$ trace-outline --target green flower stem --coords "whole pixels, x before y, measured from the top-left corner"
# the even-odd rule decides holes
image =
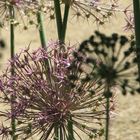
[[[15,57],[14,56],[14,10],[12,6],[10,4],[9,8],[10,12],[10,44],[11,54],[11,58]]]
[[[40,40],[42,48],[46,49],[47,51],[47,48],[46,37],[44,28],[43,23],[43,16],[41,11],[39,11],[36,16],[37,16],[37,21],[39,26],[39,30]],[[47,68],[47,74],[49,78],[50,79],[51,79],[50,74],[50,69],[48,60],[45,60],[46,70]]]
[[[14,56],[14,51],[15,47],[14,40],[14,9],[12,5],[9,5],[10,20],[10,46],[11,56],[11,60]],[[11,120],[12,134],[12,140],[16,140],[16,136],[15,133],[16,129],[15,118],[12,117]],[[15,99],[15,97],[13,94],[11,97],[11,112],[13,112],[13,103]],[[11,66],[11,76],[15,75],[14,74],[14,66]]]
[[[63,43],[65,42],[65,37],[66,33],[67,25],[68,18],[70,5],[67,3],[65,4],[64,17],[62,22],[61,8],[60,5],[60,1],[58,0],[54,0],[55,11],[56,17],[57,28],[58,36],[60,42]],[[73,126],[72,119],[71,117],[69,121],[68,119],[68,140],[72,140],[74,139],[73,130]],[[54,130],[55,134],[55,138],[58,138],[58,140],[63,140],[63,136],[61,128],[57,128],[59,127],[57,125]]]
[[[107,96],[106,101],[106,127],[105,140],[109,140],[109,104],[110,100]]]
[[[68,121],[68,140],[74,140],[73,125],[72,118],[71,116]]]
[[[61,35],[61,40],[63,44],[65,41],[66,32],[67,26],[68,17],[69,13],[70,5],[69,3],[66,3],[65,6],[64,14],[63,23]],[[72,117],[70,117],[68,121],[68,140],[73,140],[74,138],[73,130],[73,126]]]
[[[60,135],[59,139],[62,140],[64,140],[63,137],[62,127],[60,125]]]
[[[65,8],[64,15],[62,28],[61,37],[61,41],[64,42],[65,42],[65,38],[66,34],[67,24],[69,12],[70,6],[69,4],[65,4]]]
[[[46,48],[46,38],[44,30],[43,21],[42,13],[40,12],[38,12],[37,15],[37,20],[39,27],[39,32],[42,49],[43,48],[47,49]]]
[[[62,18],[60,5],[60,1],[58,0],[54,0],[54,4],[56,17],[57,28],[58,36],[58,37],[61,42],[61,38],[62,26]]]
[[[106,123],[105,136],[105,140],[109,140],[109,125],[110,121],[109,123],[110,118],[109,114],[110,108],[110,92],[109,85],[107,85],[107,90],[105,91],[106,93],[105,92],[106,100]]]
[[[55,134],[54,139],[55,140],[59,140],[59,129],[57,124],[55,124],[54,129],[54,136]]]
[[[136,44],[137,50],[138,48],[137,55],[139,61],[140,59],[140,0],[133,0],[134,15],[135,26],[135,30]],[[138,62],[139,75],[140,77],[140,62]]]

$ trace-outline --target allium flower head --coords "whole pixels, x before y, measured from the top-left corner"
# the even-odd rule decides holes
[[[115,11],[119,11],[118,5],[116,1],[115,0],[107,2],[104,1],[104,2],[100,0],[62,0],[62,3],[66,3],[70,5],[71,8],[74,15],[74,16],[79,17],[81,17],[85,19],[91,19],[95,22],[102,25],[103,24],[107,21],[110,16],[114,14]]]
[[[45,13],[44,15],[51,20],[55,19],[55,14],[54,1],[52,0],[43,1],[37,0],[9,0],[3,1],[5,0],[0,0],[0,5],[1,13],[0,11],[1,19],[1,25],[6,25],[4,24],[8,22],[4,22],[10,20],[9,6],[11,6],[14,8],[15,14],[15,19],[13,19],[13,24],[17,25],[22,22],[22,25],[23,23],[26,30],[28,24],[33,24],[37,25],[36,18],[37,17],[35,17],[38,12],[42,11]],[[106,22],[109,21],[110,17],[116,12],[124,12],[123,8],[119,8],[119,6],[116,0],[107,1],[95,0],[59,0],[63,8],[64,3],[65,4],[70,6],[70,10],[71,12],[72,18],[75,17],[79,18],[80,17],[84,19],[89,20],[89,19],[93,22],[94,22],[98,25],[102,25]]]
[[[135,63],[136,57],[135,49],[135,45],[134,41],[130,42],[125,36],[120,36],[117,34],[112,34],[112,36],[106,36],[103,34],[96,31],[94,36],[92,36],[87,40],[82,43],[79,49],[79,52],[88,57],[86,61],[88,65],[94,67],[94,69],[91,73],[95,76],[96,75],[102,79],[102,80],[101,84],[106,83],[104,84],[108,84],[113,87],[118,86],[121,90],[124,95],[128,92],[129,92],[133,94],[135,93],[138,87],[138,85],[137,81],[138,75],[137,64]]]
[[[0,11],[1,21],[0,21],[3,26],[5,23],[5,21],[10,21],[11,20],[10,13],[11,15],[10,11],[10,7],[13,7],[14,11],[15,9],[17,13],[15,13],[19,15],[17,16],[21,15],[19,16],[23,15],[23,11],[25,4],[24,5],[25,1],[21,0],[0,0]],[[17,24],[18,22],[17,21],[13,19],[13,24]],[[12,10],[11,12],[13,13]]]
[[[12,59],[10,60],[10,64],[14,67],[15,73],[12,77],[10,74],[10,66],[9,66],[1,77],[0,85],[1,95],[0,101],[6,105],[10,105],[11,101],[11,95],[15,95],[15,99],[13,103],[13,107],[12,112],[8,109],[5,111],[1,111],[1,116],[5,117],[5,121],[10,119],[13,116],[16,120],[16,134],[18,137],[18,139],[26,138],[27,139],[34,135],[37,136],[38,134],[38,139],[43,140],[48,140],[54,138],[55,129],[56,125],[61,131],[63,136],[62,140],[67,139],[70,132],[68,130],[68,124],[70,120],[73,125],[73,129],[74,135],[76,140],[83,139],[81,135],[82,133],[91,138],[102,136],[104,129],[103,121],[105,117],[105,98],[103,95],[104,87],[98,85],[98,81],[94,80],[87,81],[84,77],[80,76],[83,80],[82,82],[75,78],[78,71],[74,71],[71,69],[73,62],[73,58],[71,54],[72,50],[71,48],[67,47],[65,51],[60,50],[60,46],[59,43],[52,43],[48,45],[48,51],[40,48],[35,51],[31,52],[27,49],[18,54]],[[113,100],[109,109],[112,110]]]
[[[114,0],[106,1],[108,0],[101,1],[103,0],[60,0],[60,3],[63,8],[65,4],[66,5],[70,7],[71,18],[83,19],[89,21],[89,20],[98,25],[102,25],[106,22],[109,21],[110,17],[116,13],[114,12],[124,12],[124,9],[119,7],[118,1]],[[42,1],[40,7],[43,7],[40,9],[44,9],[45,14],[51,19],[55,19],[55,14],[54,1],[52,0],[48,0],[50,1]]]
[[[34,18],[34,16],[33,15],[37,13],[39,11],[43,10],[44,8],[45,2],[44,5],[40,4],[39,1],[25,0],[0,0],[0,18],[1,16],[0,22],[2,27],[8,24],[6,23],[9,23],[9,20],[12,24],[16,25],[23,24],[25,28],[26,26],[27,28],[27,24],[33,24],[35,23]],[[12,18],[11,16],[12,14]]]

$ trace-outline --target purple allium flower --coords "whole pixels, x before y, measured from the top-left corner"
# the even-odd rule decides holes
[[[0,12],[1,10],[0,14],[1,18],[0,23],[1,21],[1,26],[5,26],[10,22],[16,26],[20,24],[21,25],[26,29],[28,28],[27,25],[36,24],[36,18],[34,16],[38,11],[42,11],[42,7],[43,7],[39,2],[35,0],[36,1],[32,0],[0,0]],[[11,17],[11,15],[14,15],[14,17]]]
[[[18,25],[20,21],[23,21],[23,16],[25,16],[24,9],[25,11],[25,7],[27,10],[27,1],[25,0],[0,0],[0,9],[1,13],[0,11],[1,21],[0,20],[1,24],[1,25],[5,26],[6,23],[7,25],[7,20],[9,24],[9,20],[12,24],[17,25]],[[10,17],[13,13],[14,11],[15,19],[13,19]],[[10,10],[11,6],[13,9],[13,11]]]
[[[53,139],[54,137],[55,126],[57,125],[61,130],[63,135],[63,139],[66,139],[68,136],[68,122],[72,121],[75,139],[83,139],[81,135],[82,133],[87,136],[91,138],[98,137],[102,135],[104,131],[104,126],[103,124],[105,116],[105,104],[106,100],[103,94],[104,90],[104,86],[99,86],[99,82],[96,78],[86,81],[83,74],[79,73],[78,77],[82,78],[83,82],[77,79],[75,80],[78,71],[72,71],[70,67],[72,66],[73,58],[72,53],[71,55],[73,49],[65,46],[65,51],[61,50],[59,43],[48,44],[48,51],[40,48],[32,52],[27,49],[23,51],[18,55],[15,56],[10,62],[14,68],[15,72],[13,76],[10,75],[10,64],[4,73],[1,77],[1,92],[2,90],[0,101],[6,105],[11,105],[11,95],[15,95],[15,99],[12,103],[13,107],[11,113],[11,110],[4,111],[0,113],[8,120],[11,118],[16,118],[16,134],[18,137],[18,139],[26,138],[27,139],[33,136],[37,136],[38,134],[38,139],[43,140]],[[112,109],[113,101],[110,107],[111,111]],[[49,62],[49,68],[47,63],[45,62]]]

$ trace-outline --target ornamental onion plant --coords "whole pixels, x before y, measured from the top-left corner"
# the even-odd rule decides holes
[[[139,18],[136,17],[139,15],[139,4],[134,1],[134,18],[130,10],[120,8],[117,0],[45,0],[0,0],[0,17],[1,26],[4,27],[10,22],[10,47],[11,57],[8,66],[0,77],[0,103],[5,105],[6,109],[0,111],[0,117],[4,118],[4,120],[1,124],[0,129],[0,133],[2,140],[17,140],[34,139],[36,138],[40,140],[82,140],[86,138],[91,140],[95,139],[96,140],[103,136],[104,136],[105,140],[109,140],[109,133],[110,121],[113,115],[115,107],[114,101],[116,92],[114,88],[118,89],[125,95],[128,91],[132,94],[140,91],[140,88],[136,86],[140,79],[137,70],[136,63],[139,63],[139,49],[135,49],[135,41],[130,42],[128,38],[114,34],[108,37],[98,31],[87,40],[83,41],[78,48],[74,46],[66,45],[66,41],[67,25],[70,18],[84,19],[85,20],[90,21],[98,26],[104,25],[117,12],[125,13],[127,24],[124,29],[134,29],[134,20],[135,18],[136,40],[136,46],[139,46],[138,39],[139,34],[138,30]],[[26,30],[28,24],[33,24],[37,26],[41,43],[41,47],[33,51],[30,48],[22,49],[20,53],[15,53],[15,26],[23,24]],[[46,38],[44,23],[44,19],[48,20],[51,19],[55,19],[57,31],[58,41],[53,41],[49,42]],[[138,55],[137,59],[135,56],[136,52]]]
[[[75,59],[75,63],[80,63],[80,66],[78,72],[83,71],[86,73],[86,77],[87,81],[95,77],[97,81],[100,81],[98,85],[103,86],[104,84],[105,89],[103,94],[106,99],[106,121],[105,136],[105,140],[109,140],[109,134],[110,114],[110,99],[113,95],[113,88],[117,87],[121,92],[121,93],[125,95],[128,93],[135,94],[135,93],[140,91],[138,84],[139,79],[137,67],[137,62],[138,60],[135,55],[136,54],[135,43],[134,41],[130,42],[129,41],[125,36],[120,36],[117,34],[112,34],[112,36],[107,36],[97,31],[96,30],[95,34],[88,39],[82,42],[76,53],[74,53]],[[87,68],[91,70],[90,71],[87,75]]]
[[[100,81],[95,78],[87,81],[85,76],[84,78],[85,72],[73,71],[73,64],[72,47],[65,47],[65,51],[59,51],[60,45],[63,45],[58,42],[53,42],[46,47],[48,47],[48,51],[42,48],[40,48],[32,52],[29,51],[29,48],[21,51],[21,53],[17,54],[13,58],[9,60],[9,64],[7,68],[1,77],[0,85],[0,89],[2,93],[0,99],[6,106],[8,106],[11,101],[11,95],[15,95],[16,98],[14,99],[12,111],[7,107],[7,110],[0,112],[1,116],[5,117],[5,121],[9,121],[9,119],[14,118],[16,124],[16,128],[15,133],[16,139],[28,139],[34,136],[38,136],[38,139],[42,140],[53,139],[66,140],[68,139],[81,140],[82,138],[81,134],[85,135],[91,139],[101,137],[104,133],[104,127],[103,123],[105,119],[105,114],[106,110],[105,107],[106,99],[103,93],[105,89],[104,85],[100,86]],[[12,131],[10,127],[3,125],[1,127],[1,135],[5,138],[10,137]],[[110,109],[110,115],[113,110],[114,102],[113,103],[114,98],[111,96]],[[45,62],[47,58],[50,65],[49,72]],[[14,75],[11,76],[10,72],[11,70],[11,66],[14,66]],[[71,123],[71,129],[69,128]]]

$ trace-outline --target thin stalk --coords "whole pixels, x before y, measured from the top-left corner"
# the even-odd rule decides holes
[[[136,43],[136,47],[138,51],[137,52],[137,57],[139,61],[140,59],[140,0],[133,0],[133,4],[134,14],[135,30]],[[140,60],[138,63],[139,77],[140,75]]]
[[[62,140],[63,140],[63,133],[61,125],[60,128],[60,135],[59,139]]]
[[[106,93],[105,92],[106,100],[106,125],[105,129],[106,127],[105,132],[105,140],[109,140],[109,131],[110,117],[109,115],[110,111],[110,92],[109,85],[107,85],[107,90],[105,91]]]
[[[74,140],[73,125],[72,117],[70,117],[68,121],[68,140]]]
[[[47,45],[45,32],[43,22],[43,15],[41,14],[44,14],[40,11],[38,11],[36,17],[37,15],[37,21],[39,26],[39,30],[40,40],[42,48],[45,48],[43,49],[47,50]],[[48,60],[43,60],[45,61],[45,65],[47,66],[45,66],[47,70],[47,74],[51,82],[50,71],[50,69]]]
[[[109,106],[110,100],[108,96],[106,99],[106,127],[105,140],[109,140]]]
[[[64,43],[65,41],[66,31],[67,27],[68,17],[69,13],[70,5],[69,3],[65,3],[65,6],[64,15],[62,27],[61,36],[61,42]],[[73,126],[72,117],[70,117],[68,121],[68,140],[73,140],[74,138],[73,130]]]
[[[41,44],[42,48],[48,49],[46,47],[46,38],[44,30],[45,31],[44,29],[43,22],[42,12],[41,14],[40,10],[37,14],[37,20],[39,27],[39,32]]]
[[[10,56],[11,54],[11,60],[14,56],[15,47],[14,40],[14,9],[12,5],[9,6],[10,20],[10,54],[11,52]],[[16,140],[16,135],[15,134],[16,128],[15,119],[12,115],[11,121],[12,133],[12,140]],[[11,98],[11,113],[13,113],[13,103],[15,99],[15,95],[12,95]],[[14,66],[11,65],[11,76],[15,75],[14,74]]]
[[[64,42],[65,42],[66,31],[67,27],[68,16],[69,14],[70,4],[65,4],[64,16],[63,21],[62,29],[61,36],[61,41]]]
[[[58,37],[61,42],[61,38],[62,26],[62,18],[60,5],[60,1],[58,0],[54,0],[54,4],[56,17],[57,28],[58,36]]]
[[[14,49],[15,51],[14,46],[14,11],[13,6],[10,5],[9,7],[10,13],[10,45],[11,53],[10,51],[11,55],[11,58],[15,57],[14,56]]]
[[[57,124],[56,124],[54,128],[54,140],[59,140],[59,128]]]

